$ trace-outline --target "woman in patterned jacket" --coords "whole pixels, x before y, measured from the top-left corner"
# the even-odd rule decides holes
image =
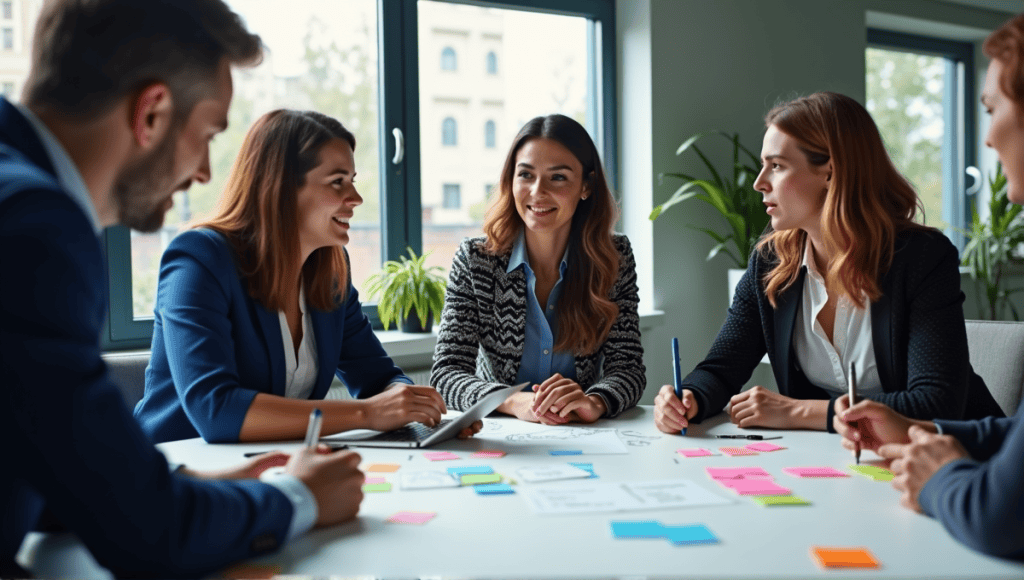
[[[463,240],[452,266],[431,376],[449,408],[465,409],[490,392],[511,384],[526,383],[524,391],[509,398],[498,410],[527,421],[555,425],[575,421],[589,423],[603,417],[613,417],[637,404],[646,383],[637,312],[638,295],[634,259],[627,237],[611,232],[618,212],[592,139],[578,122],[561,114],[533,118],[519,131],[506,158],[498,187],[484,223],[485,237]]]

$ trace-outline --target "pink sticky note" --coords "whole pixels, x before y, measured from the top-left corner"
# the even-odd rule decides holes
[[[450,452],[444,451],[442,452],[428,452],[424,453],[424,457],[431,461],[456,460],[461,458],[459,456]]]
[[[721,451],[721,452],[730,456],[736,456],[757,455],[758,452],[747,449],[735,447],[722,447],[718,449]]]
[[[826,478],[839,477],[850,477],[847,473],[838,470],[831,467],[793,467],[791,468],[783,468],[784,472],[797,477],[822,477]]]
[[[716,481],[720,484],[733,490],[742,495],[791,495],[791,490],[781,486],[768,479],[722,479]]]
[[[756,443],[745,445],[745,448],[751,450],[761,452],[768,452],[786,449],[785,447],[774,444],[767,442],[760,442]]]
[[[758,467],[728,468],[706,467],[706,471],[711,478],[717,480],[726,479],[763,478],[771,479],[771,475],[762,468]]]
[[[384,477],[366,477],[364,483],[365,484],[378,484],[387,482]]]
[[[390,516],[387,521],[394,523],[422,524],[428,522],[436,516],[436,512],[427,512],[401,511]]]
[[[677,453],[686,457],[697,457],[710,456],[714,454],[708,450],[703,448],[693,448],[691,449],[678,449]]]
[[[472,454],[471,457],[476,458],[500,458],[505,456],[507,454],[503,451],[495,450],[482,450]]]

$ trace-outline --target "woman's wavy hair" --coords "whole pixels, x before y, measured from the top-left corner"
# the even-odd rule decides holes
[[[867,110],[852,98],[832,92],[821,92],[776,105],[765,117],[765,127],[773,126],[794,139],[812,166],[821,167],[832,161],[832,171],[821,214],[821,229],[827,254],[833,257],[825,273],[826,285],[839,288],[859,307],[865,307],[865,295],[871,302],[880,298],[879,276],[892,264],[896,235],[904,229],[925,227],[912,222],[921,204],[914,187],[897,170],[888,155],[876,125]],[[765,290],[771,304],[776,307],[777,296],[795,282],[799,274],[807,235],[799,229],[767,232],[756,248],[766,257],[776,254],[777,264],[764,276]]]
[[[496,256],[509,252],[524,224],[517,210],[512,190],[518,151],[528,141],[540,138],[549,139],[560,144],[570,151],[581,164],[583,180],[590,192],[587,199],[579,201],[572,219],[568,245],[569,258],[564,287],[558,305],[558,320],[559,336],[554,348],[560,351],[568,351],[578,356],[596,352],[604,342],[618,314],[618,307],[608,296],[618,276],[619,258],[611,234],[618,212],[595,145],[584,127],[568,116],[557,114],[537,117],[526,123],[515,138],[505,160],[497,190],[486,214],[483,228],[487,238],[484,250]]]
[[[983,53],[991,59],[1000,61],[1003,66],[999,80],[999,84],[1004,93],[1012,99],[1023,112],[1024,110],[1024,13],[1010,19],[987,37],[983,45]]]
[[[300,270],[309,305],[322,311],[334,310],[341,302],[347,289],[349,272],[343,250],[338,247],[323,247],[314,251],[303,264],[299,264],[297,193],[304,184],[307,173],[320,164],[320,152],[324,144],[334,139],[341,139],[355,149],[355,137],[339,121],[317,112],[280,109],[269,112],[256,121],[247,134],[232,168],[224,191],[211,217],[194,223],[190,227],[206,227],[224,234],[233,247],[241,275],[246,280],[249,294],[270,311],[283,310],[287,299],[294,296],[292,284]]]

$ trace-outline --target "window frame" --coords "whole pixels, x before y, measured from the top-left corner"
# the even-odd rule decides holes
[[[442,121],[442,141],[441,145],[445,147],[458,147],[458,122],[453,116],[447,116]]]
[[[944,127],[956,127],[954,131],[944,130],[942,147],[943,201],[943,218],[950,226],[945,233],[961,252],[967,242],[962,231],[969,227],[977,194],[966,195],[966,170],[977,164],[977,129],[976,110],[977,94],[974,65],[974,45],[969,42],[875,28],[867,28],[867,48],[874,48],[943,57],[946,61],[943,102],[944,106]]]
[[[419,67],[417,0],[378,0],[378,130],[382,260],[397,260],[410,247],[418,254],[422,252],[421,161],[417,144],[421,142],[419,104]],[[588,60],[587,84],[588,90],[587,125],[602,156],[610,186],[617,192],[617,144],[615,9],[614,0],[431,0],[441,2],[587,18],[587,49],[594,58]],[[116,226],[103,231],[102,244],[107,258],[110,307],[101,339],[103,350],[150,348],[154,320],[150,317],[134,318],[131,277],[131,234],[126,227]],[[401,129],[406,146],[403,160],[398,166],[392,163],[396,145],[391,131],[396,128]],[[377,330],[381,328],[375,304],[363,300],[363,310]]]
[[[458,57],[456,51],[450,46],[446,46],[442,49],[441,53],[440,70],[448,72],[456,72],[458,69]]]

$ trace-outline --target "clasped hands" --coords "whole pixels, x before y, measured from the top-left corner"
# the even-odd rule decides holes
[[[800,428],[804,426],[800,419],[808,415],[806,407],[812,402],[793,399],[759,386],[754,387],[731,397],[729,411],[731,422],[742,428],[760,427],[775,428]],[[678,434],[680,430],[687,428],[691,419],[697,415],[699,406],[691,389],[682,389],[682,398],[676,397],[674,387],[670,385],[664,385],[655,399],[654,417],[657,428],[663,432]]]
[[[522,420],[550,425],[560,425],[572,422],[592,423],[604,415],[608,410],[603,398],[595,394],[587,395],[577,382],[557,373],[543,382],[532,386],[532,393],[528,392],[518,393],[509,398],[509,412]]]

